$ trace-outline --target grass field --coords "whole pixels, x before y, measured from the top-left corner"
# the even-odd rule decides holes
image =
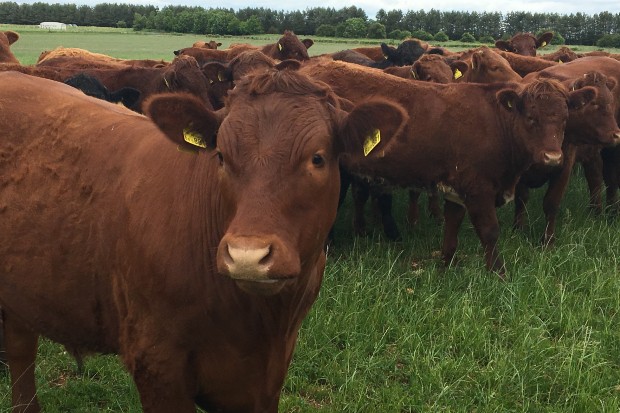
[[[586,207],[587,197],[585,184],[578,169],[559,214],[558,239],[555,248],[543,249],[538,242],[544,226],[540,190],[534,192],[528,208],[529,226],[525,232],[512,232],[512,204],[498,210],[502,227],[500,249],[508,267],[509,279],[505,283],[484,269],[480,244],[468,222],[462,226],[456,264],[445,269],[433,253],[441,247],[441,225],[424,216],[417,228],[407,229],[404,217],[405,194],[398,194],[395,212],[405,239],[397,244],[385,241],[369,210],[371,234],[364,238],[352,237],[348,204],[341,212],[336,226],[336,243],[331,250],[320,296],[303,325],[281,401],[281,412],[388,412],[620,412],[620,223],[614,218],[592,216]],[[115,356],[88,357],[83,374],[76,374],[75,364],[62,347],[42,339],[37,368],[39,396],[46,412],[140,412],[136,390]],[[171,50],[190,45],[198,36],[149,35],[118,31],[104,32],[48,33],[12,28],[23,34],[13,49],[24,64],[35,62],[39,52],[59,45],[79,47],[124,58],[172,58]],[[10,412],[9,377],[0,373],[0,413]],[[311,50],[321,47],[347,48],[349,43],[316,43]],[[217,39],[224,42],[250,41],[268,43],[270,38],[255,39]]]

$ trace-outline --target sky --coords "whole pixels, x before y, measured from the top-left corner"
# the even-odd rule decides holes
[[[262,7],[277,10],[291,11],[317,7],[332,7],[338,9],[343,7],[356,6],[364,10],[370,19],[374,19],[378,10],[383,9],[387,11],[395,9],[399,9],[405,13],[409,10],[418,10],[423,9],[427,11],[432,8],[441,11],[457,11],[498,12],[523,11],[535,13],[549,13],[568,14],[580,12],[591,15],[606,11],[615,14],[620,13],[620,0],[567,0],[563,1],[555,0],[435,0],[418,5],[410,0],[321,0],[317,1],[309,0],[226,0],[184,0],[178,1],[158,0],[53,0],[49,4],[62,3],[85,4],[91,6],[101,3],[110,3],[144,5],[151,5],[161,8],[168,5],[177,5],[198,6],[206,8],[231,8],[235,10],[247,7]],[[31,3],[43,0],[25,0],[16,3]]]

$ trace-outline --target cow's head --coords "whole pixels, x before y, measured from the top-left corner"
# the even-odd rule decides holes
[[[419,39],[406,39],[396,48],[390,46],[385,43],[381,43],[381,48],[386,60],[390,61],[395,66],[404,66],[411,65],[424,54],[428,45],[423,44]]]
[[[614,96],[618,92],[613,90],[618,87],[616,81],[596,71],[590,71],[575,80],[569,85],[569,89],[575,96],[571,98],[571,104],[569,108],[569,117],[567,127],[567,135],[576,143],[615,145],[620,142],[620,130],[615,118],[616,108]]]
[[[160,92],[185,92],[190,93],[202,99],[210,104],[209,88],[208,81],[199,67],[195,58],[187,55],[179,55],[167,66],[162,70],[162,78],[158,90]]]
[[[437,83],[449,83],[462,75],[461,71],[456,71],[448,64],[443,56],[435,54],[431,54],[429,55],[424,55],[417,60],[411,67],[411,73],[413,78],[419,80]]]
[[[520,90],[511,88],[503,89],[497,92],[497,99],[501,106],[512,115],[512,119],[509,123],[513,138],[513,143],[517,146],[521,146],[527,155],[536,164],[550,166],[559,165],[562,161],[562,145],[566,123],[568,118],[568,106],[570,97],[566,88],[559,81],[551,79],[543,79],[527,84]]]
[[[471,60],[467,78],[469,82],[478,83],[509,82],[520,82],[523,78],[514,71],[506,59],[498,54],[492,51],[484,45],[471,55]]]
[[[19,39],[19,34],[15,32],[11,31],[0,31],[0,63],[20,63],[11,51],[10,47],[13,43]]]
[[[296,69],[300,67],[300,61],[289,59],[278,63],[273,59],[258,50],[248,50],[236,56],[227,63],[223,62],[209,62],[202,67],[202,71],[210,83],[210,91],[211,101],[215,110],[223,107],[224,98],[227,96],[228,90],[232,89],[239,80],[250,73],[257,72],[264,72],[274,68],[282,69],[286,67]]]
[[[496,47],[501,50],[525,56],[536,56],[537,49],[544,47],[551,42],[553,36],[553,32],[546,32],[537,38],[532,33],[518,33],[509,39],[507,40],[499,40],[494,43]]]
[[[302,61],[309,60],[308,49],[314,42],[310,39],[305,39],[302,41],[291,31],[287,30],[280,39],[276,42],[276,54],[274,57],[279,60],[292,59]]]
[[[325,260],[324,243],[335,219],[339,193],[339,156],[345,152],[362,156],[365,149],[370,157],[380,153],[393,137],[401,132],[407,119],[405,111],[395,104],[380,100],[359,104],[349,112],[339,109],[339,101],[328,86],[295,71],[275,69],[250,75],[241,79],[229,94],[225,115],[213,112],[192,96],[173,94],[156,96],[147,103],[147,112],[172,141],[181,147],[192,148],[190,141],[195,141],[209,162],[218,163],[218,173],[211,178],[218,180],[221,196],[218,200],[224,224],[217,253],[217,268],[220,273],[231,278],[245,291],[264,294],[274,294],[286,288],[306,282],[311,273],[320,278]],[[379,134],[381,138],[372,146]]]

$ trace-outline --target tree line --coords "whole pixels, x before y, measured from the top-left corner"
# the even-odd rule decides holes
[[[566,44],[594,45],[602,36],[620,33],[620,13],[614,14],[605,11],[592,15],[581,13],[565,14],[549,13],[513,12],[506,13],[494,12],[439,11],[434,9],[427,11],[379,10],[374,19],[370,19],[362,9],[354,6],[338,9],[327,7],[308,8],[303,11],[287,11],[247,7],[236,11],[232,9],[179,6],[162,7],[104,3],[92,6],[69,4],[48,4],[39,2],[31,4],[18,4],[14,2],[1,2],[0,7],[0,23],[33,25],[45,21],[56,21],[81,26],[130,27],[136,30],[154,30],[170,32],[221,35],[247,35],[267,33],[281,33],[285,30],[291,30],[300,35],[333,36],[342,37],[403,38],[409,35],[437,40],[437,35],[452,40],[459,40],[466,35],[477,40],[485,41],[507,37],[518,32],[538,33],[548,30],[553,31]]]

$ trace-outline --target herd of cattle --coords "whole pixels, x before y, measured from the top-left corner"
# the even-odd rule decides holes
[[[400,45],[362,48],[309,58],[307,49],[314,43],[287,31],[276,43],[260,48],[240,43],[222,51],[214,41],[179,50],[172,61],[118,59],[77,49],[60,48],[43,54],[34,66],[21,66],[9,48],[20,36],[10,31],[0,33],[0,127],[4,132],[0,145],[0,300],[5,350],[11,377],[13,413],[40,412],[33,371],[39,334],[63,344],[76,357],[90,352],[119,353],[136,384],[144,412],[195,412],[195,405],[212,412],[275,412],[302,320],[317,297],[325,266],[325,245],[344,195],[350,187],[355,203],[355,232],[364,232],[364,204],[371,196],[377,199],[386,236],[395,240],[401,235],[391,213],[393,187],[410,190],[409,221],[417,222],[419,191],[427,191],[431,211],[440,218],[439,193],[444,193],[442,258],[449,264],[456,251],[459,228],[467,212],[483,247],[486,267],[504,277],[505,268],[497,248],[499,229],[496,207],[515,198],[515,227],[522,227],[529,188],[549,183],[543,206],[547,221],[543,242],[553,243],[557,211],[575,163],[582,162],[590,189],[590,204],[600,213],[603,183],[607,185],[607,204],[615,205],[619,179],[620,151],[613,146],[620,141],[620,60],[607,52],[580,57],[566,47],[546,56],[536,56],[536,49],[550,42],[550,35],[517,34],[510,41],[457,53],[409,38]]]

